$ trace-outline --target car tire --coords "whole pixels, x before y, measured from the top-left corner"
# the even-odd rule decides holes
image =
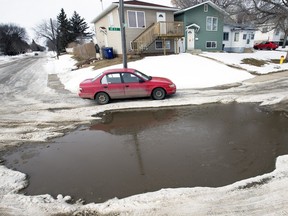
[[[153,90],[152,95],[153,99],[156,100],[163,100],[165,98],[166,94],[165,90],[162,88],[157,88]]]
[[[108,103],[110,99],[108,94],[104,92],[99,92],[101,93],[97,93],[95,97],[95,100],[97,104],[102,105],[106,104]]]

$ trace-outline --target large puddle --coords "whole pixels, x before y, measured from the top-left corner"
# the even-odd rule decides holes
[[[81,198],[89,202],[102,202],[115,197],[121,198],[136,194],[168,188],[203,186],[216,187],[230,184],[240,180],[270,172],[274,169],[277,156],[288,153],[288,119],[286,113],[262,111],[256,104],[214,104],[194,107],[181,107],[164,109],[136,110],[110,113],[104,116],[102,121],[87,128],[81,128],[61,138],[55,139],[53,143],[42,145],[26,145],[4,155],[5,165],[10,168],[26,173],[29,177],[29,186],[23,191],[29,195],[48,194],[55,196],[59,194],[70,195],[76,200]]]

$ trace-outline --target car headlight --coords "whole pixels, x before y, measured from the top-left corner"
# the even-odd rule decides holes
[[[171,88],[175,88],[175,84],[170,84],[169,87]]]

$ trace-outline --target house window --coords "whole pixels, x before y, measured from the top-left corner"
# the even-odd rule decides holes
[[[275,36],[278,36],[280,34],[280,30],[278,29],[276,29],[275,32]]]
[[[204,12],[208,12],[208,4],[204,4]]]
[[[239,37],[240,33],[239,32],[235,32],[234,37],[234,42],[238,42],[239,41]]]
[[[253,40],[254,40],[254,33],[250,34],[250,39]]]
[[[223,37],[223,41],[229,41],[229,32],[224,32]]]
[[[164,49],[163,46],[163,41],[161,40],[156,40],[155,43],[155,49],[159,50],[160,49]],[[168,40],[169,41],[165,41],[165,48],[169,50],[170,50],[171,45],[170,47],[170,41]]]
[[[111,12],[108,17],[109,19],[109,26],[114,26],[114,22],[113,15]]]
[[[247,34],[243,34],[243,40],[246,40],[247,38]]]
[[[217,41],[206,41],[206,48],[209,48],[207,49],[212,48],[217,48]]]
[[[128,15],[128,27],[131,28],[145,28],[145,13],[141,11],[127,11]]]
[[[216,17],[207,17],[206,20],[206,30],[209,31],[217,31],[218,27],[218,18]]]

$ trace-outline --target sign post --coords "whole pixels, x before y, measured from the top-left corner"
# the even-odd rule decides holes
[[[120,25],[121,32],[122,48],[123,64],[123,68],[127,68],[127,57],[126,42],[125,27],[124,10],[124,4],[123,0],[120,0],[119,3],[119,9]]]

